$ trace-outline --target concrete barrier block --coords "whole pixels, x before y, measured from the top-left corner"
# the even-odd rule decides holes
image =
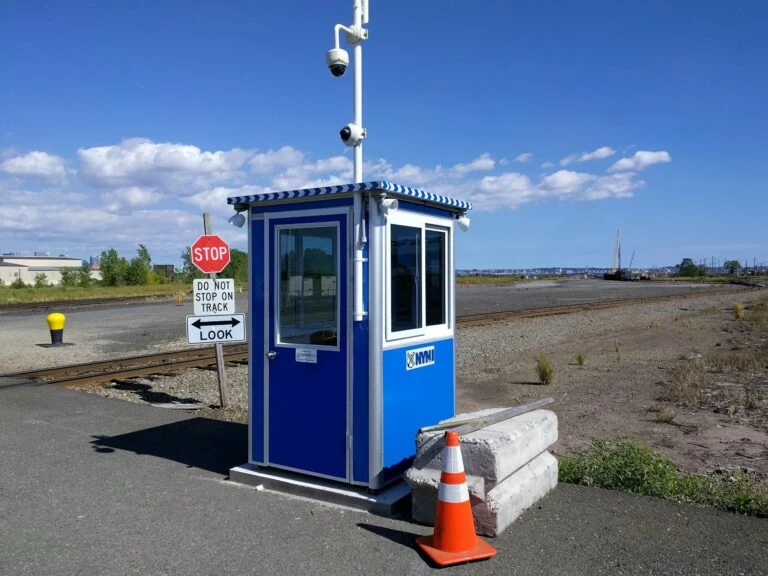
[[[410,468],[404,475],[405,480],[411,488],[411,499],[412,505],[411,514],[414,521],[429,525],[433,524],[436,510],[438,490],[441,472],[436,470]],[[467,482],[470,499],[472,505],[485,499],[484,479],[476,476],[467,475]]]
[[[470,487],[470,497],[477,534],[494,537],[501,533],[525,511],[532,506],[556,486],[558,474],[558,463],[556,458],[545,451],[485,494],[484,501],[474,496]],[[412,489],[412,519],[419,524],[434,525],[438,488],[436,483],[426,481],[426,474],[418,477],[419,481],[409,482]],[[480,484],[475,481],[474,490],[476,496]]]
[[[473,505],[473,513],[477,534],[494,537],[500,534],[524,512],[557,486],[558,472],[558,460],[548,452],[544,452],[493,488],[486,496],[486,501]]]
[[[483,478],[486,494],[498,484],[524,466],[555,443],[558,437],[558,426],[557,417],[554,412],[547,410],[535,410],[476,431],[461,438],[461,448],[465,469],[467,474]],[[420,461],[419,451],[424,452],[431,439],[444,435],[444,432],[430,432],[418,435],[416,461]],[[458,416],[448,422],[461,422],[473,417],[488,415],[502,409],[492,409]],[[442,457],[440,453],[425,467],[437,470],[442,469]]]

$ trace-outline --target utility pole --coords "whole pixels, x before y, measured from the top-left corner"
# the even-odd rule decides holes
[[[334,48],[327,53],[326,62],[332,75],[338,78],[344,74],[349,63],[349,56],[346,51],[340,48],[339,36],[341,31],[345,32],[347,41],[353,48],[353,122],[346,125],[340,131],[340,136],[344,144],[353,148],[354,155],[353,172],[355,183],[363,183],[363,164],[362,145],[367,133],[362,123],[363,112],[362,101],[362,42],[368,39],[368,30],[362,27],[369,22],[369,0],[353,0],[353,23],[350,27],[338,24],[334,28]],[[358,322],[363,321],[365,314],[363,300],[363,278],[364,247],[367,241],[363,219],[362,192],[353,192],[353,224],[354,246],[353,269],[353,321]]]
[[[228,395],[225,370],[224,369],[223,349],[221,343],[216,343],[215,348],[218,382],[220,397],[220,404],[222,408],[228,408]],[[212,234],[212,231],[210,221],[210,214],[206,211],[203,215],[204,233],[206,235]],[[218,274],[212,273],[207,275],[209,279],[216,279]]]

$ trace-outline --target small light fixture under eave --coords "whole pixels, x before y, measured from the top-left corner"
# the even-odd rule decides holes
[[[399,207],[399,201],[396,199],[384,198],[379,201],[378,205],[380,212],[382,215],[386,216],[396,211]]]
[[[246,220],[244,215],[240,212],[237,212],[228,219],[228,222],[237,227],[241,229],[244,225]]]
[[[461,230],[465,232],[469,229],[471,221],[469,217],[465,214],[461,214],[456,220],[458,225]]]

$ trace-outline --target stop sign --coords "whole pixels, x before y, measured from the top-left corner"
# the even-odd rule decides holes
[[[191,255],[192,263],[204,273],[220,273],[227,265],[230,261],[230,251],[229,246],[219,235],[201,235],[191,246]]]

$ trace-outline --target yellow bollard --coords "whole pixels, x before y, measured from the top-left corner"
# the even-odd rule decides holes
[[[177,306],[181,306],[182,304],[182,291],[179,289],[177,292],[177,300],[176,304]]]
[[[65,322],[65,316],[60,313],[52,313],[47,316],[47,321],[51,336],[51,341],[52,345],[61,345],[63,342],[63,333]]]

